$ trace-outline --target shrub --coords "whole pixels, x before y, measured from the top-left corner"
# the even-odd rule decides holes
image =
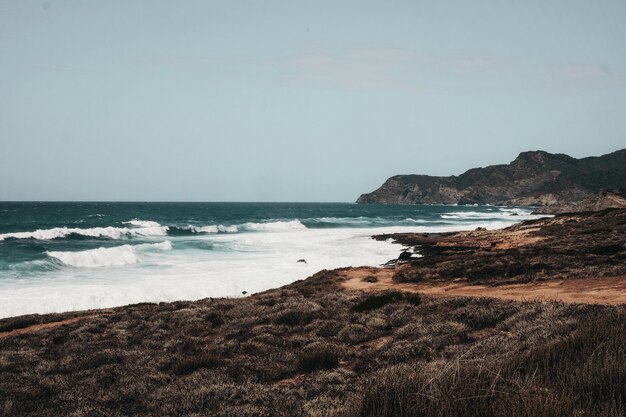
[[[326,320],[321,323],[316,331],[316,335],[320,337],[332,337],[336,335],[342,328],[342,323],[332,320]]]
[[[364,342],[370,338],[370,333],[368,329],[364,326],[360,324],[349,324],[344,326],[337,336],[342,342],[350,344],[354,344]]]
[[[405,302],[414,305],[420,305],[420,297],[418,293],[409,293],[398,291],[387,291],[382,293],[368,296],[366,299],[357,304],[352,307],[352,310],[356,312],[362,312],[369,311],[380,308],[390,303]]]
[[[458,309],[453,313],[452,317],[456,320],[469,326],[474,330],[480,330],[486,328],[493,327],[504,320],[511,312],[507,309],[503,308],[501,304],[495,303],[489,300],[488,304],[475,303]]]
[[[290,310],[280,314],[279,316],[275,318],[274,323],[277,324],[291,326],[302,325],[307,324],[312,321],[312,317],[309,313],[297,310]]]
[[[224,324],[224,321],[221,315],[215,312],[210,312],[212,313],[208,313],[205,317],[205,319],[211,323],[214,328],[218,327]]]
[[[329,369],[337,367],[339,363],[339,356],[337,352],[337,347],[333,345],[324,343],[314,343],[303,348],[298,358],[297,365],[297,369],[302,372],[310,372],[323,369]]]
[[[112,349],[105,349],[94,352],[88,352],[83,356],[76,357],[70,366],[83,370],[93,370],[106,365],[124,364],[124,355]]]
[[[374,283],[378,282],[378,278],[376,276],[372,275],[369,275],[365,277],[361,280],[364,282],[370,283]]]
[[[29,316],[25,316],[8,319],[0,323],[0,333],[6,332],[10,332],[16,330],[25,328],[39,323],[40,321],[36,316],[33,315]]]
[[[222,363],[221,359],[214,355],[209,353],[203,353],[198,355],[183,357],[174,360],[171,366],[175,374],[180,375],[187,375],[192,373],[199,369],[212,369],[221,365]]]

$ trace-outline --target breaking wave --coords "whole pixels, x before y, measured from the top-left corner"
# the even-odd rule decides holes
[[[121,223],[126,224],[128,224],[144,228],[160,227],[161,225],[158,223],[153,221],[149,221],[134,219],[132,220]]]
[[[173,246],[170,241],[165,241],[161,243],[133,245],[125,245],[107,248],[102,247],[83,251],[52,251],[46,252],[47,255],[60,261],[64,264],[69,266],[90,268],[112,266],[122,266],[139,263],[141,262],[141,252],[153,250],[166,251],[171,250]]]
[[[74,235],[79,236],[97,238],[119,239],[136,237],[163,236],[167,235],[168,227],[162,226],[155,222],[145,222],[149,226],[131,228],[125,227],[112,227],[76,228],[61,227],[48,229],[42,229],[26,232],[19,232],[0,234],[0,240],[11,239],[25,239],[50,240],[64,238]]]
[[[260,223],[249,222],[237,225],[214,225],[198,226],[190,225],[185,228],[171,228],[170,232],[175,235],[198,234],[238,233],[239,232],[266,231],[277,231],[300,230],[308,228],[303,223],[296,219],[297,220],[285,221],[279,221]]]
[[[493,219],[504,218],[518,221],[537,218],[543,216],[532,215],[531,211],[517,208],[500,208],[499,211],[482,212],[472,211],[452,212],[440,215],[441,219],[454,220],[474,220]]]
[[[238,227],[235,225],[226,226],[222,225],[195,226],[194,226],[190,225],[187,229],[193,233],[205,233],[209,234],[224,233],[235,233],[239,231]]]
[[[434,220],[414,219],[410,217],[404,218],[394,218],[372,217],[358,216],[360,217],[329,217],[309,218],[302,221],[307,227],[316,228],[341,228],[345,227],[350,228],[378,227],[399,226],[413,226],[416,224],[429,224],[446,223],[445,221],[439,220]]]
[[[284,221],[278,221],[263,223],[245,223],[241,225],[241,230],[252,231],[274,231],[295,230],[299,230],[306,229],[306,226],[298,220]]]

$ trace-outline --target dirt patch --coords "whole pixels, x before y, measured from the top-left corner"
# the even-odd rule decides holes
[[[95,316],[82,316],[80,317],[75,317],[63,320],[32,325],[27,327],[22,328],[7,332],[0,332],[0,339],[7,337],[10,337],[22,334],[37,332],[42,330],[54,328],[56,327],[73,323],[90,318]]]
[[[338,272],[344,279],[342,286],[349,290],[378,291],[392,289],[413,292],[437,296],[455,296],[488,297],[511,300],[526,301],[536,300],[559,301],[570,303],[605,304],[611,304],[616,305],[626,303],[626,276],[591,278],[582,278],[532,283],[494,286],[480,285],[472,285],[465,282],[455,282],[444,284],[401,283],[392,281],[393,275],[402,267],[395,269],[359,268],[346,269]],[[378,282],[363,282],[362,278],[369,275],[377,276]]]

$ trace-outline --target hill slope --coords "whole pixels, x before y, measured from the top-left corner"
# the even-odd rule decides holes
[[[622,195],[626,195],[626,148],[603,156],[576,159],[564,154],[553,154],[543,151],[523,152],[509,165],[498,165],[471,169],[458,176],[441,177],[424,175],[399,175],[391,177],[378,189],[370,193],[362,194],[356,203],[408,204],[479,204],[548,206],[579,202],[603,191],[610,190]]]

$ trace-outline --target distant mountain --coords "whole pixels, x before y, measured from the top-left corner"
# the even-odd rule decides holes
[[[576,159],[564,154],[553,154],[543,151],[522,152],[514,161],[507,165],[498,165],[471,169],[458,176],[399,175],[391,177],[378,189],[370,193],[362,194],[356,203],[408,204],[483,204],[506,205],[551,206],[571,205],[599,195],[604,192],[610,191],[619,196],[626,196],[626,148],[603,156]]]

